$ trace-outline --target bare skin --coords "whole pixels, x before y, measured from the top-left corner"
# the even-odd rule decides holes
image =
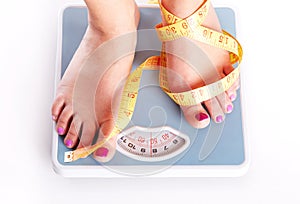
[[[201,71],[201,76],[185,61],[174,55],[168,53],[177,49],[184,49],[184,52],[189,53],[193,52],[195,50],[191,50],[186,46],[184,41],[176,40],[175,41],[165,42],[165,46],[167,51],[167,70],[169,88],[173,92],[181,92],[191,90],[219,80],[231,72],[233,68],[229,60],[229,55],[227,51],[199,42],[192,40],[206,55],[211,63],[210,68],[214,68],[215,71],[211,72],[204,69],[209,70],[208,67],[203,67]],[[225,114],[232,112],[233,108],[232,102],[236,96],[236,91],[238,88],[238,82],[236,82],[227,92],[195,106],[180,106],[188,122],[196,128],[205,128],[210,122],[210,117],[217,123],[223,122],[225,118]],[[162,0],[162,5],[170,12],[180,18],[185,18],[191,15],[205,0]],[[203,23],[203,26],[210,28],[217,31],[221,31],[221,27],[214,9],[211,5],[206,18]],[[164,25],[167,25],[166,20],[162,17]]]

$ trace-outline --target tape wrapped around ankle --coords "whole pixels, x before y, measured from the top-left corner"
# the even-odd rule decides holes
[[[106,143],[107,141],[116,136],[127,126],[131,119],[134,111],[140,83],[143,70],[159,70],[160,85],[163,91],[169,96],[178,104],[184,106],[188,106],[198,104],[220,94],[229,89],[232,85],[239,77],[240,68],[239,67],[239,63],[241,62],[243,53],[242,48],[238,41],[232,36],[224,30],[222,33],[212,30],[201,25],[207,14],[209,7],[209,0],[206,0],[194,13],[185,19],[181,19],[167,11],[159,2],[163,15],[169,25],[165,26],[161,24],[157,25],[156,28],[160,40],[164,42],[173,40],[184,37],[196,40],[228,51],[230,58],[230,62],[233,64],[238,63],[238,66],[230,73],[225,77],[220,80],[208,85],[189,91],[178,93],[173,93],[169,90],[166,71],[166,56],[164,45],[162,49],[161,56],[153,56],[149,58],[144,62],[135,70],[128,77],[122,93],[117,119],[113,130],[107,138],[91,146],[78,149],[74,151],[65,152],[65,162],[71,162],[80,158],[84,158],[95,151]]]

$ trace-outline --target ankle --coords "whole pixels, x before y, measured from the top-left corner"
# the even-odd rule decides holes
[[[127,33],[136,31],[138,25],[139,19],[139,11],[136,4],[134,0],[112,0],[108,1],[98,0],[85,0],[88,8],[89,26],[94,30],[105,36],[113,36],[115,37],[119,35]]]
[[[161,2],[164,7],[170,12],[174,15],[180,18],[185,18],[192,14],[197,8],[199,8],[202,3],[203,5],[204,0],[166,0],[162,0]]]
[[[195,12],[205,1],[206,0],[162,0],[162,4],[169,12],[178,17],[183,19],[186,18]],[[214,9],[212,4],[210,3],[208,12],[206,17],[202,25],[206,27],[220,32],[222,30],[216,13]],[[168,24],[167,23],[164,18],[165,17],[162,17],[164,26]]]

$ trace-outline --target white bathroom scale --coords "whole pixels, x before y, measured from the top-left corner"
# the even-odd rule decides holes
[[[157,70],[143,71],[140,88],[134,113],[130,123],[117,138],[117,152],[111,161],[102,164],[96,161],[92,156],[68,163],[64,161],[65,152],[70,151],[63,143],[63,138],[56,133],[54,123],[53,130],[53,140],[52,155],[54,170],[65,177],[124,177],[139,176],[162,177],[233,177],[245,175],[249,164],[246,135],[243,127],[241,89],[237,92],[237,99],[233,102],[234,108],[232,113],[226,115],[225,121],[217,124],[212,121],[209,126],[203,129],[195,129],[187,123],[179,107],[160,89]],[[72,5],[67,7],[62,11],[61,16],[58,43],[58,57],[56,73],[56,86],[57,86],[81,40],[87,27],[87,10],[85,6]],[[161,22],[161,17],[158,5],[143,4],[139,7],[141,15],[139,30],[151,29],[146,36],[138,34],[138,40],[133,67],[133,70],[149,57],[160,54],[161,44],[154,29],[155,25]],[[223,29],[236,36],[235,12],[229,8],[215,8]]]

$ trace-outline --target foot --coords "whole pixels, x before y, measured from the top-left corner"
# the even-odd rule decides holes
[[[219,80],[231,72],[233,68],[230,62],[229,55],[227,51],[193,40],[180,39],[172,41],[165,42],[167,69],[168,83],[170,91],[177,93],[191,90],[196,88],[201,87]],[[191,106],[181,106],[181,108],[187,121],[195,128],[205,128],[210,122],[210,117],[217,123],[223,122],[225,118],[225,114],[229,113],[233,111],[233,106],[232,102],[236,97],[236,91],[239,86],[238,80],[229,90],[200,104]],[[184,3],[180,0],[162,0],[162,5],[171,13],[183,19],[191,15],[203,2],[203,0],[194,1],[192,0],[185,0]],[[195,70],[188,64],[188,60],[184,60],[174,55],[167,53],[174,53],[174,50],[179,50],[188,53],[198,53],[202,51],[210,63],[201,62],[200,71]],[[221,27],[218,18],[211,4],[208,13],[202,25],[211,29],[221,32]],[[168,25],[167,21],[162,17],[164,25]],[[189,46],[192,44],[197,46]]]
[[[81,67],[86,67],[85,63],[89,61],[89,57],[93,55],[96,48],[111,40],[123,35],[136,32],[139,19],[139,12],[137,7],[133,0],[112,0],[108,1],[98,0],[85,0],[89,11],[89,25],[79,47],[73,57],[56,91],[56,97],[53,103],[52,110],[52,115],[53,119],[56,123],[56,129],[59,135],[65,136],[64,143],[68,148],[79,148],[91,146],[95,135],[99,129],[98,141],[103,139],[109,135],[114,125],[114,117],[117,110],[120,97],[117,95],[121,93],[123,87],[123,83],[130,72],[133,59],[133,54],[128,55],[116,61],[107,70],[98,70],[103,74],[97,85],[94,102],[95,108],[89,107],[83,107],[83,109],[73,108],[77,105],[85,104],[85,97],[77,94],[79,97],[74,94],[75,87],[78,82],[79,76],[82,72]],[[94,157],[101,162],[107,162],[113,157],[116,149],[116,145],[115,138],[111,138],[105,145],[94,152]],[[95,117],[87,117],[88,113],[93,113]],[[135,38],[132,42],[126,42],[130,44],[135,44]],[[90,77],[95,73],[87,73]],[[110,55],[109,50],[106,55]]]

